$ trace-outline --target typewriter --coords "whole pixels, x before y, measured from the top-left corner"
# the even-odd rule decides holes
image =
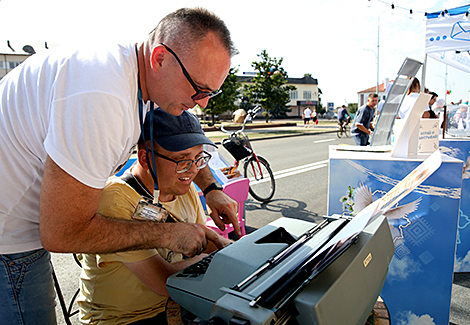
[[[394,247],[388,223],[385,217],[380,216],[355,235],[333,243],[332,238],[348,225],[350,219],[339,216],[331,216],[319,224],[288,218],[281,218],[246,236],[226,247],[214,252],[195,264],[171,276],[167,282],[167,288],[171,297],[182,306],[202,320],[215,324],[364,324],[385,282],[389,264],[394,252]]]

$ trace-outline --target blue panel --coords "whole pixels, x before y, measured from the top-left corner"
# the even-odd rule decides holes
[[[397,205],[416,204],[417,210],[394,218],[388,215],[396,250],[390,265],[388,275],[381,295],[390,311],[393,324],[410,324],[414,320],[424,324],[448,324],[453,280],[453,272],[462,179],[462,162],[443,162],[440,168],[416,189],[401,200]],[[374,201],[382,196],[421,163],[419,161],[399,160],[364,160],[330,159],[330,173],[328,214],[343,213],[342,197],[347,195],[349,185],[357,188],[362,184],[370,188]]]

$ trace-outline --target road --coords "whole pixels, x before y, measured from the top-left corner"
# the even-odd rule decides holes
[[[253,141],[252,145],[256,153],[265,157],[269,162],[275,175],[276,183],[276,190],[273,200],[266,204],[261,204],[249,196],[245,206],[246,212],[246,221],[250,232],[280,217],[289,217],[318,222],[327,212],[328,170],[328,146],[341,143],[354,144],[353,138],[346,138],[338,139],[335,133],[326,133],[305,136]],[[219,149],[220,154],[229,162],[234,159],[223,149]]]

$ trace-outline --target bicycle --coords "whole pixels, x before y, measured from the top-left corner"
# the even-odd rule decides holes
[[[337,137],[340,138],[341,138],[343,134],[347,137],[350,137],[350,130],[348,125],[351,119],[349,116],[346,120],[347,121],[343,124],[340,122],[338,122]]]
[[[224,132],[230,134],[228,138],[223,140],[222,144],[225,148],[235,159],[234,165],[225,168],[225,172],[230,175],[234,173],[238,168],[240,161],[244,160],[244,177],[250,178],[249,192],[253,198],[263,203],[266,203],[270,201],[274,195],[275,189],[275,181],[273,173],[266,158],[256,154],[253,149],[248,138],[244,132],[245,126],[247,122],[255,117],[261,106],[256,106],[256,107],[248,111],[241,128],[233,132],[225,130],[223,126],[220,128]]]

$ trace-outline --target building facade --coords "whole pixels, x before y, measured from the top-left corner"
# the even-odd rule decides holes
[[[361,91],[357,93],[358,95],[358,108],[366,104],[368,96],[373,93],[377,93],[377,87],[375,86]],[[387,91],[393,82],[391,82],[387,79],[386,78],[385,82],[379,85],[379,91],[378,95],[379,97],[379,102],[382,101],[382,102],[386,99]]]
[[[10,52],[2,51],[0,54],[1,61],[0,62],[0,79],[2,78],[9,72],[13,69],[20,64],[30,56],[30,54],[26,53],[22,53]]]

